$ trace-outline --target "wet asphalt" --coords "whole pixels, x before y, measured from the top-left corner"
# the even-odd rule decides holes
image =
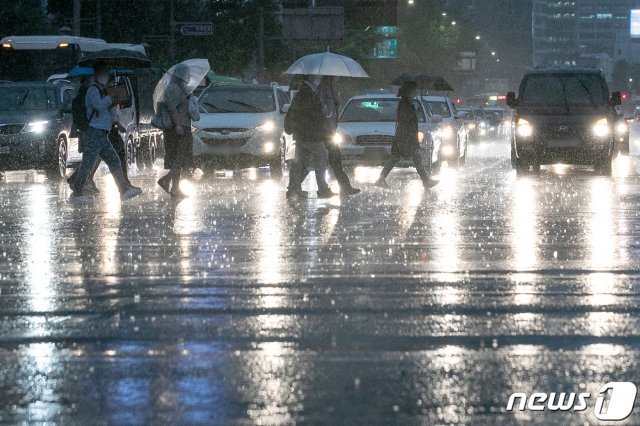
[[[173,203],[154,182],[163,172],[159,161],[153,170],[134,170],[132,180],[146,191],[143,197],[121,204],[112,178],[103,170],[97,181],[101,192],[93,206],[68,205],[69,188],[34,171],[5,174],[0,187],[0,421],[93,424],[452,424],[594,424],[593,403],[600,387],[610,381],[640,382],[640,217],[640,163],[634,156],[616,159],[613,178],[597,176],[589,169],[559,166],[543,169],[539,175],[517,177],[510,167],[507,141],[489,141],[471,145],[467,165],[460,169],[442,167],[439,186],[426,192],[412,169],[394,171],[388,179],[393,191],[373,187],[379,168],[356,168],[355,183],[364,193],[353,197],[292,203],[285,201],[286,179],[271,179],[268,169],[207,173],[183,182],[190,198]],[[512,392],[591,392],[588,409],[580,412],[505,412]],[[625,422],[640,425],[640,407]],[[313,191],[312,178],[304,186]]]

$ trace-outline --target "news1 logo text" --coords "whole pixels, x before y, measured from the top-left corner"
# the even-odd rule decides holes
[[[561,392],[557,393],[535,392],[529,395],[522,393],[514,393],[510,395],[507,405],[506,411],[583,411],[589,409],[593,400],[590,393]],[[595,401],[593,405],[593,413],[597,419],[605,421],[620,421],[625,419],[633,412],[637,391],[635,384],[630,382],[609,382],[602,386],[595,397]]]

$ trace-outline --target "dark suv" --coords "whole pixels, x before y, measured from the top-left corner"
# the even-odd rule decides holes
[[[511,141],[511,158],[513,167],[520,173],[528,172],[532,167],[534,171],[539,171],[540,165],[561,162],[573,164],[593,165],[596,171],[610,175],[612,158],[615,145],[615,135],[614,126],[618,119],[615,108],[621,101],[620,92],[614,92],[611,97],[602,70],[587,68],[537,68],[526,72],[520,86],[518,99],[513,91],[507,95],[507,104],[515,110],[512,124],[514,128]]]

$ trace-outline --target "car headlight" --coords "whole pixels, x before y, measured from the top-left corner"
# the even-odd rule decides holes
[[[447,125],[442,128],[441,128],[439,133],[442,138],[448,139],[452,137],[454,132],[453,129],[454,128],[450,125]]]
[[[470,124],[469,125],[469,129],[472,130],[476,128],[476,124],[472,123]]]
[[[616,126],[616,133],[620,135],[625,134],[629,131],[629,127],[627,123],[625,122],[618,122]]]
[[[273,152],[274,148],[274,146],[273,142],[268,142],[263,145],[263,149],[265,153],[269,153]]]
[[[266,121],[256,128],[258,131],[265,132],[271,132],[275,129],[276,125],[274,121],[272,120],[268,120]]]
[[[454,153],[454,149],[452,146],[448,145],[442,148],[442,154],[447,157],[453,155]]]
[[[50,121],[34,121],[36,122],[31,122],[26,125],[23,131],[25,133],[35,133],[39,134],[44,132],[48,126],[49,122]]]
[[[341,145],[344,141],[344,137],[342,134],[335,132],[332,138],[332,142],[337,145]]]
[[[417,134],[417,138],[419,142],[423,142],[425,138],[425,133],[421,131],[418,131]]]
[[[523,119],[519,119],[516,126],[517,133],[520,137],[527,138],[532,136],[533,132],[533,128],[529,122],[527,120]]]
[[[596,122],[593,127],[593,132],[596,137],[603,138],[609,135],[611,130],[607,118],[603,118],[596,121]]]
[[[486,122],[482,121],[480,123],[480,127],[484,128],[485,126],[486,128]]]

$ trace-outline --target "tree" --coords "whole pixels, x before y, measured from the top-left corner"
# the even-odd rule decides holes
[[[52,30],[42,10],[40,0],[15,0],[13,1],[4,1],[2,7],[2,13],[0,13],[0,36],[15,35],[27,35],[46,34]]]

